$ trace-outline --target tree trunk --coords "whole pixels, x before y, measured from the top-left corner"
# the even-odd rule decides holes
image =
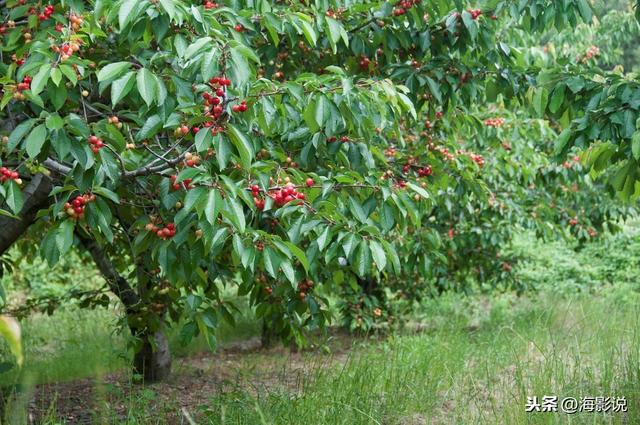
[[[142,340],[142,345],[135,354],[134,359],[134,372],[142,376],[147,383],[160,381],[165,379],[170,375],[172,362],[169,344],[167,337],[162,331],[156,331],[153,335],[145,334],[138,335]]]
[[[169,376],[171,369],[171,355],[168,340],[165,334],[160,330],[153,332],[143,329],[131,327],[132,335],[141,339],[141,343],[134,356],[134,372],[142,376],[145,382],[154,382],[162,380]],[[127,316],[135,315],[144,302],[141,298],[140,294],[136,292],[126,279],[120,275],[111,262],[108,256],[95,240],[77,231],[76,234],[93,259],[101,273],[109,285],[110,289],[120,300],[125,307]]]
[[[36,220],[36,216],[39,210],[49,205],[49,194],[53,186],[51,180],[46,176],[42,174],[36,174],[23,190],[24,203],[22,209],[18,215],[19,219],[15,219],[7,216],[0,216],[0,229],[3,229],[0,233],[0,255],[4,254],[13,244],[28,228]]]
[[[277,335],[273,328],[270,326],[267,320],[263,320],[261,336],[261,344],[262,348],[269,348],[273,347],[277,338]]]

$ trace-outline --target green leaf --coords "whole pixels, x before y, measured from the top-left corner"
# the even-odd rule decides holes
[[[380,243],[374,240],[370,240],[370,247],[373,258],[376,264],[377,270],[381,271],[385,269],[387,260],[386,255],[383,248]]]
[[[14,356],[19,367],[23,365],[24,358],[22,348],[21,331],[19,323],[15,318],[7,316],[0,316],[0,336],[6,341],[11,352]]]
[[[175,16],[175,10],[174,1],[176,0],[160,0],[160,3],[162,7],[167,13],[172,20]]]
[[[113,108],[120,101],[130,92],[133,87],[135,83],[135,71],[131,71],[126,74],[120,78],[112,82],[111,87],[111,101]]]
[[[189,59],[196,55],[198,52],[206,46],[210,45],[212,41],[212,37],[202,37],[189,45],[184,54],[184,59]]]
[[[162,127],[163,122],[161,117],[157,114],[149,117],[145,122],[143,126],[140,130],[136,135],[136,138],[138,141],[146,139],[154,136]]]
[[[285,276],[292,284],[296,283],[295,273],[290,261],[286,260],[280,264],[280,268],[281,268]]]
[[[563,84],[556,87],[553,92],[551,98],[549,105],[549,111],[554,114],[558,111],[564,100],[566,86]]]
[[[111,63],[102,68],[97,74],[98,83],[99,82],[115,79],[119,77],[127,71],[131,65],[130,62],[114,62],[116,63]]]
[[[64,123],[61,117],[56,113],[55,113],[48,116],[45,121],[46,127],[50,130],[58,130],[62,128]]]
[[[365,277],[369,272],[371,268],[372,262],[371,252],[365,240],[362,240],[359,245],[358,250],[356,254],[355,261],[355,270],[357,274],[361,277]]]
[[[55,241],[61,256],[63,255],[71,248],[73,241],[74,222],[71,220],[63,220],[60,224],[56,232]]]
[[[533,104],[536,112],[539,116],[543,116],[547,105],[548,99],[548,92],[546,88],[541,87],[536,90],[534,94]]]
[[[183,209],[186,213],[194,210],[200,215],[205,208],[208,197],[207,190],[203,187],[196,187],[188,191],[185,197]]]
[[[124,0],[121,4],[118,12],[119,26],[121,30],[128,24],[130,20],[134,18],[133,13],[135,7],[139,0]]]
[[[249,141],[243,133],[231,124],[229,124],[227,133],[229,134],[229,137],[234,145],[238,151],[240,156],[240,162],[243,168],[247,170],[251,169],[251,161],[254,155],[253,152],[253,147]]]
[[[299,20],[298,22],[305,37],[309,44],[313,47],[315,47],[317,42],[317,35],[314,29],[310,23],[304,20]]]
[[[209,191],[209,192],[205,209],[205,216],[207,220],[211,225],[215,225],[216,220],[219,212],[222,205],[222,199],[220,194],[218,190],[213,189]]]
[[[137,73],[137,87],[138,91],[148,107],[153,103],[156,98],[158,89],[155,77],[149,70],[145,68],[141,68]]]
[[[47,132],[46,126],[44,124],[40,124],[31,131],[25,142],[25,148],[27,153],[29,157],[34,158],[40,153],[43,146],[46,140]]]
[[[9,137],[9,140],[7,146],[8,151],[10,152],[21,142],[23,138],[29,131],[37,121],[34,119],[27,119],[27,120],[19,124],[12,132]]]
[[[117,204],[119,204],[119,198],[117,194],[106,188],[102,187],[95,187],[91,190],[96,194],[99,195],[108,199]]]
[[[438,103],[442,103],[442,98],[440,90],[440,85],[430,77],[425,77],[426,80],[429,87],[429,90],[431,94],[435,97],[438,102]]]
[[[429,194],[426,190],[419,186],[413,183],[409,182],[407,182],[407,186],[411,189],[417,193],[421,196],[425,198],[429,198]]]
[[[241,44],[239,44],[232,48],[232,50],[234,50],[241,55],[250,60],[258,64],[260,64],[260,60],[258,56],[253,50],[246,46]]]
[[[241,234],[245,232],[246,226],[244,211],[242,206],[237,199],[233,199],[227,198],[225,203],[229,207],[221,210],[222,214],[229,220],[237,231]]]
[[[326,246],[330,238],[329,237],[329,233],[330,229],[327,225],[324,230],[317,239],[318,247],[321,252]]]
[[[31,84],[31,92],[35,97],[43,90],[47,83],[49,79],[51,72],[51,64],[46,64],[42,65],[39,69],[38,73],[33,77]]]
[[[462,19],[465,26],[469,32],[470,35],[472,40],[475,40],[477,36],[478,31],[478,27],[476,23],[473,19],[471,15],[468,11],[463,11],[462,14]]]
[[[270,247],[266,247],[263,252],[263,262],[265,269],[272,277],[276,278],[278,275],[278,271],[280,264],[282,260],[275,250]]]
[[[590,23],[592,20],[593,15],[591,7],[587,1],[588,0],[578,0],[578,8],[581,16],[586,23]]]
[[[306,255],[303,250],[298,247],[294,244],[290,242],[285,242],[285,244],[290,250],[297,259],[298,259],[305,270],[308,274],[309,268],[309,262]]]
[[[632,137],[631,141],[632,147],[632,152],[633,156],[636,160],[640,160],[640,132],[635,132]]]
[[[74,87],[77,83],[77,76],[75,72],[71,66],[64,64],[60,64],[59,68],[62,73],[73,85]]]
[[[6,202],[9,207],[13,212],[13,213],[18,214],[22,209],[24,202],[23,195],[18,184],[13,181],[11,181],[8,188],[6,198]]]
[[[571,135],[571,130],[567,127],[558,137],[554,145],[554,154],[559,155],[565,148],[570,139]]]
[[[56,67],[52,69],[51,74],[51,79],[53,83],[58,87],[62,79],[62,74],[59,68],[57,67]]]
[[[366,213],[362,207],[359,202],[352,197],[349,197],[349,200],[350,210],[355,217],[359,221],[364,224],[367,220],[368,218]]]

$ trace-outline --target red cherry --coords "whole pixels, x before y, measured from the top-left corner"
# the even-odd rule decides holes
[[[237,32],[242,32],[243,30],[243,29],[242,25],[238,24],[234,27]]]
[[[216,95],[220,97],[222,97],[226,94],[225,93],[224,89],[220,88],[219,87],[216,91]]]
[[[306,182],[307,187],[312,187],[314,184],[314,180],[312,178],[308,178],[307,177]]]

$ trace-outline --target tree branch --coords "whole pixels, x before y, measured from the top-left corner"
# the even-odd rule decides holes
[[[50,205],[50,200],[49,195],[53,187],[51,179],[43,174],[36,174],[23,191],[23,195],[25,200],[22,210],[18,215],[19,219],[4,216],[0,216],[0,255],[4,254],[21,235],[27,230],[29,226],[35,222],[38,211]]]
[[[111,291],[118,297],[125,307],[129,314],[140,303],[140,299],[138,295],[126,279],[120,275],[110,260],[108,256],[95,240],[86,235],[76,231],[76,235],[85,249],[88,251],[102,275],[107,282]]]

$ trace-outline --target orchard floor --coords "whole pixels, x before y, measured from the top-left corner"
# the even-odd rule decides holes
[[[640,246],[635,235],[631,240],[615,240],[600,247],[588,247],[577,254],[560,244],[553,244],[540,251],[533,241],[523,241],[521,248],[531,257],[519,268],[523,278],[538,285],[538,290],[519,297],[512,293],[466,296],[451,294],[424,302],[412,321],[421,324],[394,335],[354,338],[336,332],[318,349],[295,354],[282,347],[262,351],[258,346],[253,325],[247,324],[240,342],[222,336],[226,347],[213,354],[200,352],[198,346],[179,352],[170,381],[145,387],[131,383],[121,353],[123,340],[113,333],[108,311],[60,313],[50,318],[35,318],[26,324],[28,363],[21,378],[23,392],[9,407],[7,423],[192,424],[378,424],[401,425],[444,424],[640,424],[640,286],[637,280]],[[601,414],[525,413],[526,397],[545,395],[564,397],[625,397],[629,408],[627,413]]]

